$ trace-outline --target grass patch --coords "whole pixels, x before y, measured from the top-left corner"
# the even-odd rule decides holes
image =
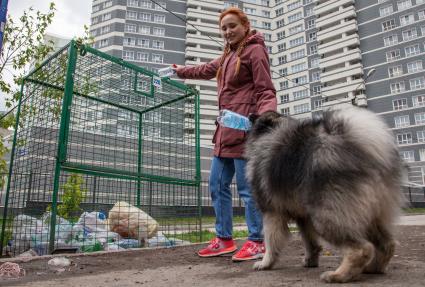
[[[425,208],[403,208],[403,213],[406,214],[425,214]]]

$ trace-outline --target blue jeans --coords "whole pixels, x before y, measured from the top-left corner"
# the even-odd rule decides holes
[[[232,201],[232,196],[230,187],[233,177],[236,171],[236,179],[237,189],[240,197],[243,201],[245,205],[245,216],[249,234],[248,235],[248,240],[259,241],[263,241],[262,224],[262,217],[260,211],[257,209],[251,193],[251,189],[245,175],[246,159],[213,157],[209,181],[209,186],[216,217],[216,236],[222,238],[232,238],[232,233],[233,227],[232,220],[233,216]]]

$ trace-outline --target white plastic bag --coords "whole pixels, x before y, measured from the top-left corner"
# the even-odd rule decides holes
[[[140,209],[126,202],[117,202],[111,210],[110,209],[108,220],[110,230],[115,232],[119,234],[125,238],[131,238],[146,242],[148,238],[154,237],[156,235],[158,228],[158,224],[156,220]]]

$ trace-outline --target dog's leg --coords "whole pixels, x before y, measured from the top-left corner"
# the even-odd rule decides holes
[[[319,256],[322,248],[318,242],[318,235],[310,219],[311,218],[305,218],[301,219],[297,219],[296,222],[305,245],[306,250],[306,254],[304,260],[304,267],[318,267],[319,263]]]
[[[265,250],[265,254],[262,260],[254,264],[254,269],[259,270],[269,269],[273,267],[281,250],[284,246],[288,240],[290,233],[287,220],[280,215],[276,214],[265,213],[263,216],[263,221]]]
[[[366,273],[379,274],[384,273],[387,266],[391,258],[393,257],[395,249],[395,242],[389,229],[383,224],[378,224],[370,233],[369,238],[374,245],[375,249],[375,255],[373,259],[365,268],[363,272]]]
[[[331,271],[325,272],[320,276],[322,280],[328,283],[342,283],[346,282],[351,281],[362,272],[367,264],[369,264],[373,257],[374,247],[372,243],[366,241],[361,243],[353,244],[344,248],[345,250],[343,260],[340,266],[335,271]]]

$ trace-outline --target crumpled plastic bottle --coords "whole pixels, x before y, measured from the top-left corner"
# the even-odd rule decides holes
[[[252,125],[252,124],[248,118],[244,116],[229,110],[224,109],[220,111],[219,117],[217,117],[217,120],[219,124],[225,127],[226,127],[239,130],[247,131],[251,129]]]

